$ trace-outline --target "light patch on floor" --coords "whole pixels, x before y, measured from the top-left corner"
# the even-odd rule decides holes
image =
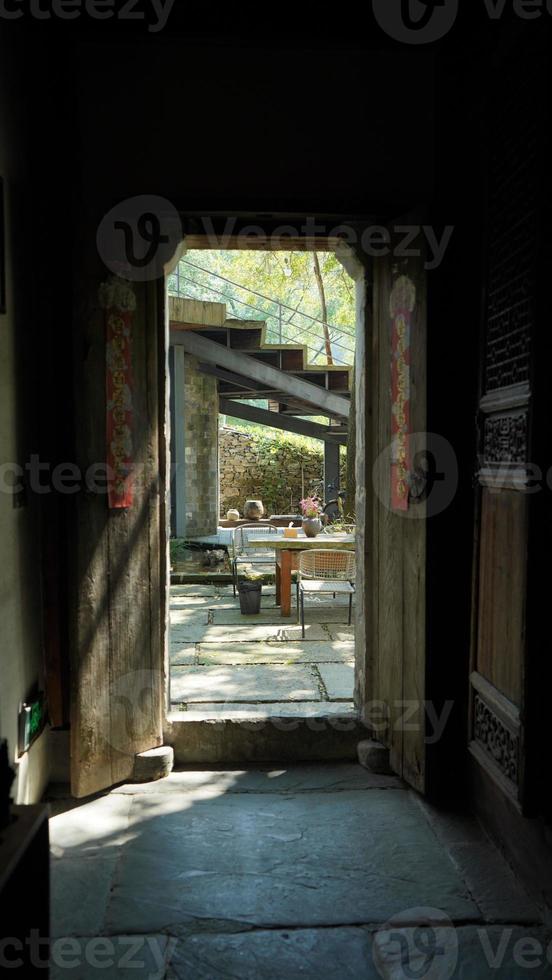
[[[50,821],[52,846],[52,921],[51,974],[52,980],[132,977],[153,980],[212,980],[216,977],[244,980],[282,980],[287,976],[313,980],[404,980],[405,976],[482,980],[495,975],[506,980],[522,980],[519,952],[531,948],[531,976],[543,980],[551,971],[545,955],[551,938],[534,907],[475,821],[428,808],[395,777],[373,775],[357,765],[334,764],[216,771],[180,771],[156,783],[123,785],[95,800],[79,804],[59,796],[52,804],[56,814]]]

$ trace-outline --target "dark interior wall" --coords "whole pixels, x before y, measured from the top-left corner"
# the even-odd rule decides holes
[[[460,460],[461,488],[453,507],[428,529],[432,611],[441,610],[430,622],[430,685],[438,692],[453,690],[457,702],[466,686],[469,604],[476,358],[481,283],[479,211],[481,184],[477,107],[479,75],[473,75],[474,51],[467,44],[452,61],[446,49],[437,56],[434,48],[411,50],[399,45],[377,50],[353,38],[276,44],[268,38],[173,39],[168,35],[111,42],[99,27],[95,39],[41,48],[39,36],[35,52],[44,84],[33,92],[35,180],[40,227],[41,319],[46,382],[43,386],[41,441],[56,459],[75,451],[89,407],[65,381],[75,374],[74,356],[80,357],[88,340],[79,311],[96,300],[95,289],[106,272],[96,252],[95,229],[108,208],[136,193],[163,194],[184,211],[207,213],[215,211],[327,213],[391,217],[418,203],[431,205],[431,223],[455,225],[455,233],[443,267],[430,276],[429,349],[430,370],[429,429],[451,438]],[[71,608],[62,609],[68,592],[64,521],[74,528],[71,501],[63,501],[52,551],[59,587],[60,631],[65,630],[79,597],[74,592]],[[85,267],[90,278],[89,294],[71,308],[72,283],[79,281]],[[457,749],[465,733],[461,702],[453,725]],[[101,431],[103,416],[99,406],[96,417],[85,421]],[[73,396],[77,413],[76,434],[70,424]],[[461,624],[450,637],[450,621]]]
[[[257,44],[195,44],[162,40],[155,43],[116,46],[93,44],[82,46],[78,59],[79,118],[84,181],[108,206],[135,193],[162,193],[183,210],[284,210],[295,207],[330,213],[361,212],[429,196],[433,182],[433,83],[431,54],[384,52],[336,47],[275,49]],[[405,84],[416,111],[404,107]]]
[[[0,175],[4,182],[6,273],[6,313],[0,313],[0,461],[2,465],[0,496],[0,736],[8,740],[10,758],[17,771],[17,783],[12,795],[20,802],[34,802],[39,799],[48,777],[45,733],[41,736],[28,753],[17,757],[17,727],[19,702],[33,696],[39,687],[43,690],[43,663],[39,500],[13,471],[12,466],[23,467],[38,450],[38,381],[39,365],[36,323],[30,298],[29,279],[31,275],[32,252],[29,248],[32,227],[31,184],[28,163],[27,104],[24,97],[19,58],[21,51],[5,45],[0,63]]]

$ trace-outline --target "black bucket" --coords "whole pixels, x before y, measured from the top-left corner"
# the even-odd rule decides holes
[[[240,581],[238,584],[238,589],[240,606],[240,610],[243,615],[251,615],[260,613],[261,605],[262,582],[256,582]]]

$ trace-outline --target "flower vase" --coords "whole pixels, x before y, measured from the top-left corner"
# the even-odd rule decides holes
[[[312,538],[316,537],[322,530],[322,521],[318,518],[303,518],[302,527],[307,537]]]

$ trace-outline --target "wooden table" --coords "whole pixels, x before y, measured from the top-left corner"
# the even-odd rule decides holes
[[[298,554],[302,551],[311,549],[324,550],[340,550],[355,551],[355,537],[351,534],[321,534],[314,538],[308,538],[302,531],[298,531],[298,538],[287,538],[282,535],[273,535],[265,537],[257,536],[249,538],[247,548],[274,549],[276,553],[276,604],[281,606],[281,616],[286,617],[291,616],[291,597],[292,571],[298,567]]]

